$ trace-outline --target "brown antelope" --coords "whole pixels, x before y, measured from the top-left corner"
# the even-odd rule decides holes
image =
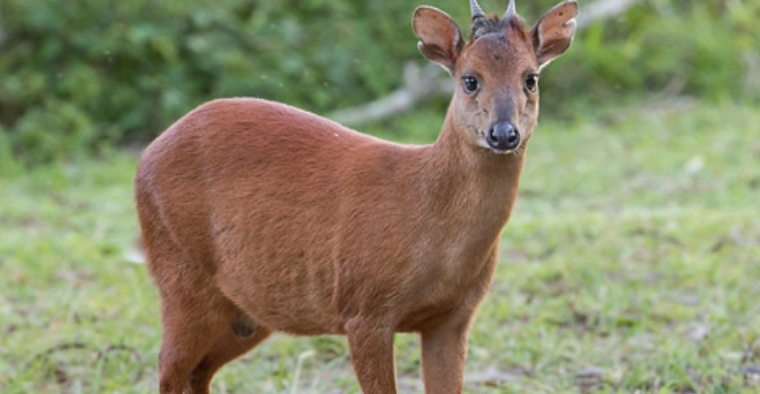
[[[447,69],[457,86],[437,142],[426,146],[399,145],[361,134],[321,117],[282,104],[256,99],[222,99],[203,104],[176,122],[149,146],[140,160],[135,183],[137,206],[149,268],[162,298],[163,339],[159,359],[160,393],[209,393],[211,379],[219,367],[250,350],[276,330],[298,335],[346,334],[355,373],[364,394],[396,393],[393,341],[395,332],[413,332],[421,335],[422,368],[426,393],[461,393],[468,332],[474,313],[489,288],[495,266],[499,237],[515,201],[527,145],[536,126],[538,113],[538,78],[541,68],[568,49],[574,34],[578,4],[568,0],[550,9],[529,31],[517,15],[512,0],[504,17],[486,17],[476,2],[471,0],[472,30],[467,42],[453,19],[436,8],[421,6],[413,14],[413,29],[423,56]]]

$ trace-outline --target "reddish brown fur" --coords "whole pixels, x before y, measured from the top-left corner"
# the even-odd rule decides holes
[[[515,201],[527,142],[536,124],[538,96],[524,90],[525,73],[538,73],[537,52],[550,53],[543,43],[533,44],[537,28],[528,33],[521,24],[513,31],[487,34],[464,46],[455,24],[441,11],[422,7],[415,14],[415,30],[423,43],[423,54],[449,68],[459,87],[461,75],[477,73],[483,88],[476,94],[467,94],[457,88],[437,142],[424,147],[393,144],[350,130],[323,118],[282,104],[256,99],[223,99],[204,104],[175,123],[149,146],[139,164],[136,181],[136,199],[150,271],[162,296],[163,340],[159,364],[161,393],[208,393],[212,376],[221,366],[251,349],[275,330],[300,335],[347,334],[355,370],[364,394],[396,393],[392,342],[395,332],[420,332],[426,393],[461,393],[467,333],[473,314],[487,291],[495,266],[499,236]],[[521,130],[524,142],[509,152],[494,151],[483,142],[484,134],[499,117],[506,117]],[[577,5],[563,2],[561,8],[576,16]]]

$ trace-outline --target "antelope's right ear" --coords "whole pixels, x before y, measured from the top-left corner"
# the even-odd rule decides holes
[[[458,26],[450,16],[441,10],[427,6],[421,6],[414,11],[413,21],[412,21],[414,33],[420,40],[418,47],[421,53],[430,60],[442,66],[452,75],[457,60],[464,45],[464,41],[462,35]]]

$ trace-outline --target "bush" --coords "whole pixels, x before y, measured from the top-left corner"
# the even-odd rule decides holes
[[[229,0],[222,3],[205,0],[166,1],[138,0],[107,2],[100,0],[4,0],[0,12],[0,26],[6,38],[0,44],[0,129],[11,148],[0,150],[26,163],[38,163],[96,153],[115,142],[150,139],[197,104],[216,97],[245,95],[269,98],[321,112],[366,102],[388,93],[401,83],[403,63],[409,60],[423,61],[416,48],[409,20],[416,3],[405,0],[362,2],[347,0],[271,0],[267,1]],[[599,23],[580,34],[568,56],[557,62],[571,63],[556,73],[549,71],[541,82],[553,97],[548,104],[551,113],[558,109],[563,98],[598,103],[626,95],[641,95],[680,83],[683,93],[719,98],[727,96],[757,99],[758,92],[745,89],[745,76],[750,74],[742,59],[757,55],[755,22],[760,6],[749,2],[650,0],[617,20]],[[461,23],[467,23],[469,10],[465,0],[438,0],[428,2],[451,13]],[[531,22],[557,0],[545,0],[517,5],[521,13]],[[505,8],[506,1],[482,1],[485,9]]]
[[[749,56],[758,56],[759,31],[747,21],[760,16],[760,2],[725,2],[721,0],[694,2],[671,0],[651,0],[633,8],[621,18],[593,25],[581,34],[566,57],[561,60],[574,65],[570,67],[563,67],[560,73],[549,73],[550,82],[563,85],[555,93],[565,97],[590,96],[592,103],[608,102],[623,96],[649,94],[671,94],[697,96],[710,100],[734,99],[739,100],[759,100],[760,88],[757,82],[747,83],[759,70],[752,70],[745,60]]]

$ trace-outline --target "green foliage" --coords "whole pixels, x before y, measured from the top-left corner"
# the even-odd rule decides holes
[[[423,61],[417,52],[409,21],[414,8],[424,2],[446,10],[465,27],[469,10],[464,0],[355,2],[348,0],[268,1],[230,0],[220,3],[207,0],[165,1],[137,0],[119,1],[85,0],[4,0],[0,9],[0,25],[4,38],[0,45],[0,127],[9,148],[0,149],[0,162],[39,163],[97,153],[115,142],[150,139],[187,111],[203,101],[226,96],[256,96],[282,101],[320,113],[369,101],[387,93],[401,84],[403,63],[410,60]],[[542,83],[550,95],[544,106],[551,112],[569,113],[567,101],[601,102],[654,92],[758,99],[758,90],[748,81],[753,74],[749,59],[758,59],[756,22],[760,9],[756,2],[649,0],[629,11],[625,16],[596,24],[578,36],[569,54],[548,69]],[[556,1],[544,0],[517,5],[530,23]],[[482,0],[485,10],[502,11],[507,1]]]
[[[562,86],[552,88],[552,94],[565,99],[586,99],[592,103],[613,100],[629,95],[634,96],[653,93],[667,95],[689,95],[712,99],[760,100],[760,82],[749,82],[759,70],[750,68],[748,58],[760,56],[756,43],[760,38],[760,30],[751,26],[748,20],[756,20],[760,15],[760,4],[753,2],[727,2],[720,0],[693,2],[673,0],[649,0],[633,8],[623,16],[607,22],[593,24],[577,38],[567,56],[558,61],[566,64],[557,72],[548,73],[549,83]]]

